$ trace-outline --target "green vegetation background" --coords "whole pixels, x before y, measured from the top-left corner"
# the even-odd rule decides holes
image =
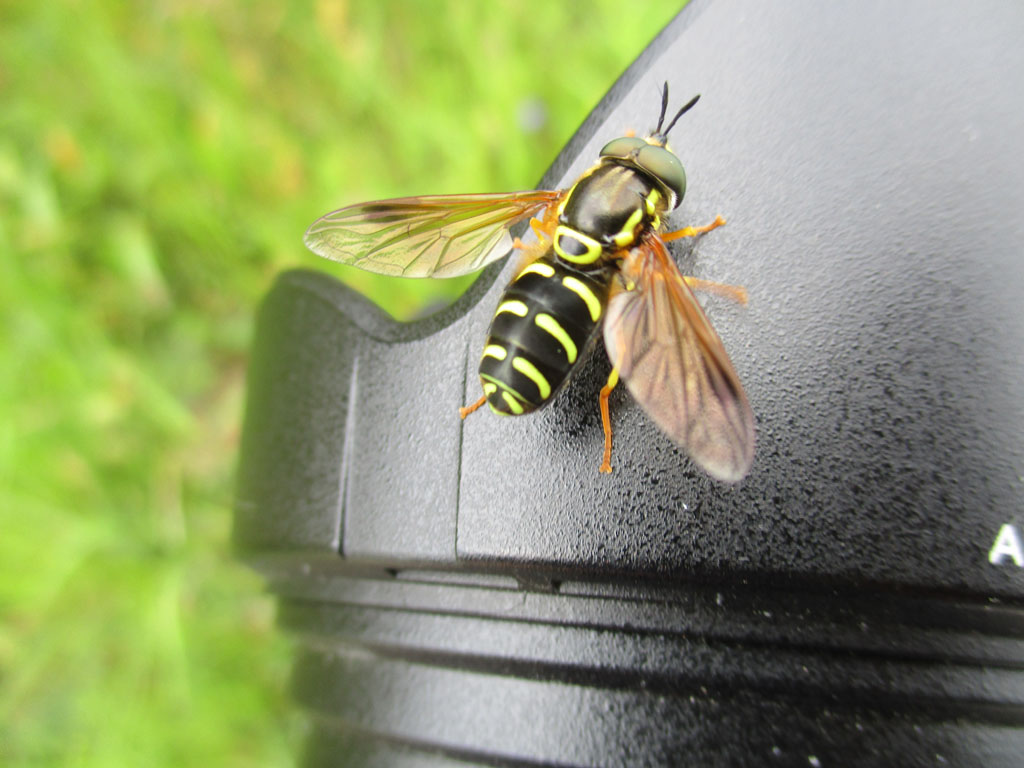
[[[554,2],[547,0],[224,2],[157,0],[136,3],[0,0],[0,761],[3,765],[158,766],[293,765],[303,726],[287,703],[288,646],[273,627],[273,606],[258,577],[233,560],[230,548],[232,478],[243,403],[247,349],[255,307],[278,271],[297,266],[329,270],[404,318],[466,286],[380,279],[318,260],[302,248],[301,233],[314,217],[345,203],[406,194],[510,190],[531,187],[610,84],[679,8],[673,0]]]

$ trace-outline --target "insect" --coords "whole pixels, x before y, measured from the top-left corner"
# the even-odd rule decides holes
[[[712,290],[746,302],[745,290],[682,276],[668,252],[666,241],[700,235],[726,223],[720,216],[707,226],[664,232],[666,215],[680,204],[687,184],[683,165],[667,144],[667,134],[700,97],[694,97],[665,125],[669,94],[665,83],[657,127],[645,138],[625,136],[606,143],[597,162],[567,190],[409,197],[351,205],[320,217],[305,233],[304,244],[320,256],[377,273],[407,277],[452,277],[471,273],[517,249],[522,252],[523,264],[505,291],[493,317],[479,367],[483,397],[460,411],[463,418],[486,402],[496,414],[526,414],[547,404],[578,366],[601,330],[613,369],[598,398],[605,438],[601,472],[611,472],[612,432],[607,399],[620,378],[653,421],[712,477],[730,483],[744,478],[752,463],[755,439],[754,420],[746,395],[721,341],[695,297],[692,288]],[[528,218],[538,242],[528,245],[511,238],[508,229]]]

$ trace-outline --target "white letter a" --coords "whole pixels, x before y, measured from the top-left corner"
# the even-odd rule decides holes
[[[1024,566],[1024,552],[1022,552],[1021,543],[1016,528],[1009,524],[1003,524],[994,544],[989,553],[989,562],[995,564],[1003,564],[1006,558],[1011,558],[1018,567]]]

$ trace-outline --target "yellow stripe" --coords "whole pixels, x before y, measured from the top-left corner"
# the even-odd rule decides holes
[[[549,264],[542,262],[533,262],[524,268],[519,274],[516,279],[518,279],[529,273],[536,273],[548,278],[553,277],[555,270]]]
[[[581,175],[564,196],[558,206],[556,212],[558,218],[560,219],[568,202],[572,197],[576,189],[580,182],[596,170],[599,164],[598,164],[587,170],[582,176]]]
[[[519,400],[526,400],[521,394],[510,387],[505,383],[487,374],[480,373],[480,377],[485,386],[489,383],[504,392],[509,392]]]
[[[656,216],[656,207],[659,202],[662,194],[654,187],[645,199],[645,208],[649,216]]]
[[[491,344],[486,346],[481,357],[491,356],[499,360],[504,360],[507,355],[507,351],[503,346]]]
[[[536,325],[547,332],[557,340],[566,352],[568,362],[571,364],[576,361],[578,353],[577,347],[569,335],[553,316],[546,313],[539,313],[534,321]]]
[[[484,393],[489,396],[494,393],[498,389],[497,385],[491,382],[485,382],[482,386]]]
[[[514,396],[508,391],[503,391],[502,396],[512,412],[517,415],[522,414],[524,410],[522,406]]]
[[[537,387],[541,400],[546,399],[551,394],[551,387],[546,379],[530,361],[520,356],[515,356],[512,361],[512,367],[519,372],[531,380]]]
[[[504,302],[499,305],[495,313],[495,315],[505,312],[509,312],[523,318],[527,314],[528,310],[526,306],[522,301],[514,300],[510,300]]]
[[[564,260],[574,264],[590,264],[595,262],[602,256],[602,246],[598,241],[582,233],[560,224],[556,229],[552,245],[558,256]],[[561,246],[560,242],[563,237],[574,239],[586,248],[585,253],[579,256],[568,254]]]
[[[571,276],[563,277],[562,283],[565,287],[578,295],[586,304],[592,321],[596,322],[599,318],[602,312],[601,303],[593,292],[586,284]]]
[[[638,206],[631,215],[619,233],[613,236],[613,240],[617,246],[623,248],[631,244],[635,238],[635,229],[642,219],[644,211]]]

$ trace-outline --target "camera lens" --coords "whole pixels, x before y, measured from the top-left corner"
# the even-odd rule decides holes
[[[302,271],[282,275],[259,311],[240,464],[235,540],[280,598],[280,625],[297,638],[293,692],[313,724],[305,758],[308,765],[1019,765],[1024,756],[1024,520],[1020,515],[1024,468],[1024,258],[1024,104],[1011,85],[1024,69],[1024,13],[1014,4],[743,5],[690,3],[601,102],[540,186],[567,188],[625,126],[653,123],[663,80],[682,98],[700,90],[702,101],[673,128],[671,144],[687,169],[688,197],[669,217],[669,230],[726,217],[726,227],[669,244],[683,273],[747,288],[747,306],[710,293],[699,298],[746,390],[757,424],[757,451],[750,474],[734,486],[713,480],[655,425],[622,385],[611,393],[612,474],[598,473],[604,441],[598,396],[612,369],[601,343],[547,407],[526,417],[500,418],[484,409],[462,421],[457,410],[481,395],[476,372],[486,331],[516,258],[492,265],[456,305],[419,324],[397,325],[329,277]]]

